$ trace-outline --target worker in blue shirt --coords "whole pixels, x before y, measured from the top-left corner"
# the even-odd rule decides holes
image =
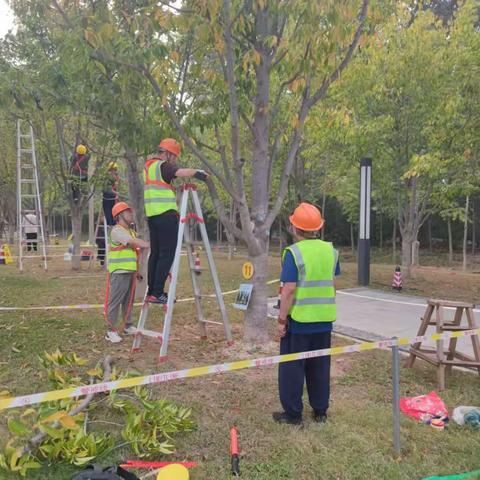
[[[278,321],[280,338],[280,355],[330,348],[332,325],[336,318],[334,277],[340,274],[340,265],[338,261],[338,253],[331,244],[316,238],[324,223],[321,213],[313,204],[301,203],[290,217],[290,228],[295,243],[285,249],[283,257],[281,280],[283,284]],[[315,422],[322,423],[326,421],[330,392],[330,355],[283,363],[279,364],[278,380],[280,401],[284,412],[273,412],[273,418],[276,422],[298,425],[302,423],[303,391],[305,380]]]

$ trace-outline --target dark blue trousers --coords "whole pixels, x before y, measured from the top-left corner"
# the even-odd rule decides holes
[[[314,358],[283,363],[279,364],[279,370],[278,375],[280,400],[285,412],[292,417],[302,416],[303,404],[302,400],[304,384],[306,379],[309,402],[313,410],[320,413],[325,413],[329,407],[330,385],[330,356],[323,356]],[[280,341],[280,355],[327,348],[331,347],[331,332],[308,334],[293,334],[288,332]]]

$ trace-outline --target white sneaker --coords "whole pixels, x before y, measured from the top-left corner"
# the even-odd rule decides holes
[[[111,342],[112,343],[118,343],[122,341],[122,338],[117,332],[113,331],[108,331],[105,336],[105,339]]]
[[[137,332],[137,328],[135,326],[131,325],[124,329],[124,334],[128,335],[132,335],[136,333]]]

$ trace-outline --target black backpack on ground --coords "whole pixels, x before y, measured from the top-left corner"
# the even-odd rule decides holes
[[[120,467],[111,467],[103,468],[98,465],[88,465],[85,469],[78,473],[73,476],[72,480],[139,480],[137,476],[127,471]]]

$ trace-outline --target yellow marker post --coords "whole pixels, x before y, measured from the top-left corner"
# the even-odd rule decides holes
[[[3,247],[3,253],[5,265],[7,265],[13,263],[13,261],[10,249],[8,244],[4,244]]]
[[[254,267],[252,263],[248,261],[244,263],[242,267],[242,271],[243,277],[247,280],[251,279],[253,277],[254,271]]]
[[[189,473],[188,469],[184,466],[180,464],[173,464],[162,468],[157,476],[157,480],[189,480]]]

